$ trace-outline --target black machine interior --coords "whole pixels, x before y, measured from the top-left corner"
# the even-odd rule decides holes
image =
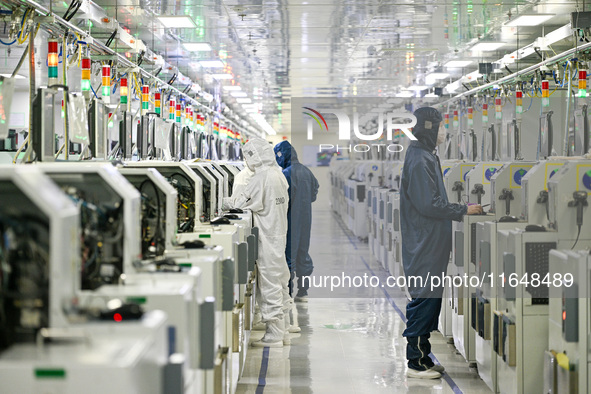
[[[124,230],[123,209],[123,201],[114,190],[107,185],[98,174],[46,173],[80,208],[81,228],[81,284],[83,290],[93,290],[104,284],[117,283],[120,276],[123,272]]]
[[[194,183],[180,168],[165,166],[154,166],[155,169],[160,172],[177,191],[177,200],[178,204],[177,215],[177,229],[178,233],[184,233],[193,231],[196,216],[195,211],[195,188]]]
[[[203,216],[202,221],[208,221],[212,217],[211,206],[211,182],[196,168],[192,168],[195,174],[201,178],[202,182],[203,213],[204,217]]]
[[[0,215],[0,352],[16,343],[34,343],[38,331],[49,324],[49,258],[50,254],[49,219],[11,182],[3,180],[0,184]]]
[[[143,259],[164,255],[165,245],[166,211],[166,196],[147,175],[133,174],[122,174],[141,194],[141,248]]]

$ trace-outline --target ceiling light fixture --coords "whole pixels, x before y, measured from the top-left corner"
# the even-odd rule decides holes
[[[191,17],[187,16],[159,16],[158,18],[161,23],[167,28],[195,28],[197,27],[195,23]]]
[[[504,46],[506,44],[502,42],[480,42],[476,44],[471,48],[471,51],[478,52],[485,52],[494,51]]]
[[[236,102],[242,104],[247,104],[252,103],[252,100],[249,98],[238,98],[237,97]]]
[[[193,52],[207,52],[212,51],[212,47],[209,43],[201,42],[186,42],[188,43],[183,43],[183,47],[188,51]]]
[[[251,116],[267,134],[272,135],[276,135],[276,132],[270,124],[266,121],[265,117],[261,114],[257,113],[252,115]]]
[[[470,60],[451,60],[453,61],[448,61],[444,66],[447,68],[462,68],[466,67],[471,64],[472,64],[472,61]]]
[[[236,97],[237,98],[242,97],[246,97],[249,95],[245,92],[239,91],[233,91],[230,93],[232,97]]]
[[[223,87],[223,89],[227,91],[240,91],[242,90],[241,86],[235,85],[228,85]]]
[[[204,60],[199,62],[202,67],[205,68],[221,68],[225,67],[225,63],[220,60]]]
[[[524,14],[518,16],[514,19],[510,21],[505,24],[507,26],[537,26],[553,18],[556,14]]]

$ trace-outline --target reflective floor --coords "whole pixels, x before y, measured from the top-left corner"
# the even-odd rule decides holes
[[[438,332],[432,334],[433,358],[446,367],[447,373],[442,379],[430,381],[406,378],[405,341],[401,335],[405,327],[403,319],[406,299],[394,290],[377,289],[373,294],[356,290],[348,292],[356,298],[315,298],[313,294],[325,294],[325,290],[311,289],[309,303],[298,303],[297,307],[302,333],[291,335],[293,345],[278,349],[249,349],[243,375],[238,384],[237,393],[460,393],[489,393],[490,391],[476,373]],[[310,254],[314,261],[316,275],[341,275],[343,271],[348,275],[383,275],[383,270],[377,262],[371,261],[367,244],[353,238],[329,209],[323,207],[315,210]],[[258,340],[264,333],[253,331],[251,340]]]

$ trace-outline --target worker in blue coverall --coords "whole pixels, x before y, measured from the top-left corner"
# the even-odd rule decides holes
[[[412,141],[406,153],[401,181],[400,200],[403,268],[406,277],[421,277],[425,282],[430,274],[440,276],[446,272],[452,246],[452,220],[462,221],[464,214],[482,214],[482,207],[478,205],[466,205],[449,202],[444,185],[440,161],[434,149],[445,140],[445,130],[441,122],[442,116],[435,108],[425,107],[417,109],[414,114],[418,121],[413,130],[413,134],[418,141]],[[445,369],[440,365],[435,365],[429,356],[432,347],[429,342],[430,332],[437,329],[443,288],[436,288],[431,291],[430,283],[424,283],[423,287],[408,287],[412,299],[406,306],[407,327],[403,333],[407,340],[408,377],[430,379],[440,378]]]
[[[298,279],[298,292],[294,301],[307,302],[309,283],[302,281],[302,277],[311,275],[313,271],[313,263],[309,253],[310,238],[312,218],[312,204],[316,199],[319,187],[319,183],[311,171],[298,161],[297,153],[291,144],[287,141],[281,141],[274,149],[278,165],[282,168],[289,185],[288,231],[287,236],[286,255],[287,263],[290,269],[291,275],[289,283],[290,296],[293,291],[293,284],[294,272]]]

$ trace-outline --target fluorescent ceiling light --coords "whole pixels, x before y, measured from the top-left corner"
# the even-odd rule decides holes
[[[231,96],[234,97],[238,98],[239,97],[246,97],[249,95],[245,92],[239,91],[233,91],[232,93],[231,91]]]
[[[242,90],[241,86],[233,85],[228,85],[223,87],[223,89],[227,91],[240,91]]]
[[[168,28],[195,28],[197,27],[195,23],[191,17],[187,16],[159,16],[158,18],[161,23]]]
[[[17,79],[27,79],[24,76],[16,74],[14,78]],[[4,77],[5,78],[11,78],[12,74],[0,74],[0,76]]]
[[[227,80],[232,79],[234,78],[232,74],[221,73],[219,74],[211,74],[212,77],[218,80]]]
[[[537,26],[547,21],[555,16],[555,14],[525,14],[519,16],[512,20],[506,23],[506,26]]]
[[[238,98],[236,99],[237,103],[244,104],[252,103],[252,100],[249,98]]]
[[[415,91],[427,90],[428,86],[416,85],[411,85],[413,86],[409,86],[407,89]]]
[[[251,116],[267,134],[272,135],[276,135],[276,131],[273,128],[266,120],[264,116],[260,114],[253,114],[255,115],[251,115]]]
[[[221,68],[225,67],[225,64],[220,60],[205,60],[199,62],[202,67],[205,68]]]
[[[494,51],[504,46],[505,44],[506,43],[498,42],[482,42],[475,44],[471,49],[472,51],[479,52]]]
[[[193,52],[205,52],[212,51],[212,47],[209,43],[201,42],[190,42],[186,43],[183,43],[184,48],[188,51]]]
[[[454,60],[447,62],[445,65],[445,67],[450,68],[462,68],[466,67],[471,64],[472,64],[472,61],[470,60]]]
[[[439,96],[434,93],[429,93],[425,95],[424,98],[438,98]]]

